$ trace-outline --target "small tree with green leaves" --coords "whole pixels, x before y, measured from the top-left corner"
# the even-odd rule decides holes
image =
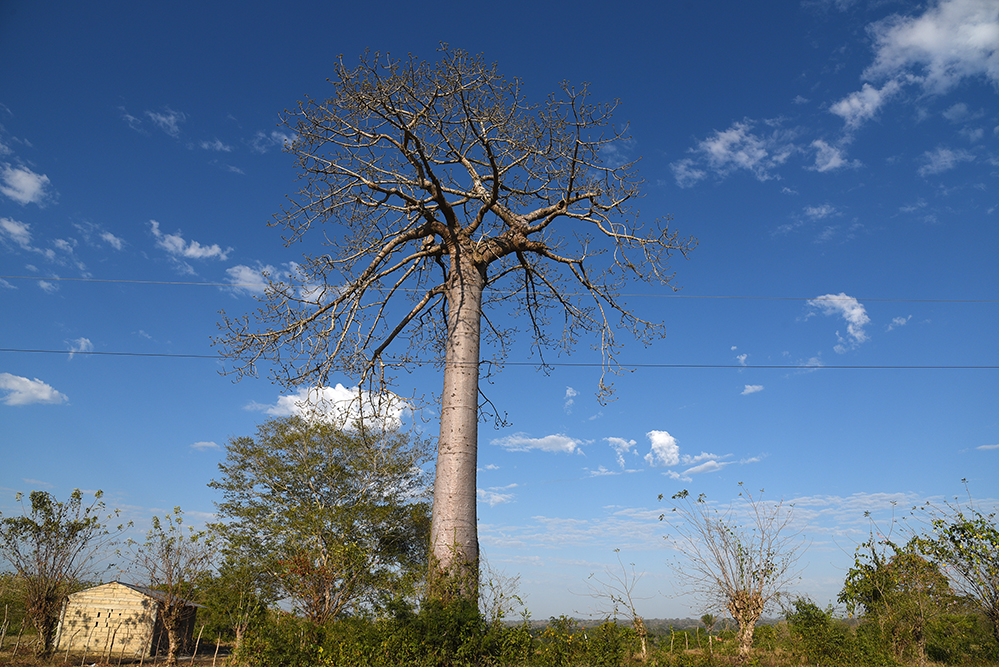
[[[930,558],[942,568],[949,577],[958,591],[974,601],[991,625],[994,638],[999,644],[999,530],[996,525],[996,512],[984,513],[975,507],[969,492],[967,506],[960,505],[956,498],[941,507],[928,503],[921,509],[930,521],[930,534],[918,538],[916,543],[921,553]]]
[[[872,537],[857,548],[854,567],[850,569],[838,599],[853,614],[863,611],[866,622],[875,624],[883,640],[887,642],[898,659],[914,659],[923,665],[926,657],[927,624],[955,602],[948,581],[935,564],[922,557],[918,551],[916,539],[901,547],[888,537],[876,538],[872,532]]]
[[[83,493],[77,488],[66,502],[59,502],[48,492],[34,491],[29,494],[30,508],[23,507],[24,494],[18,493],[15,499],[22,504],[22,516],[0,518],[0,558],[8,562],[21,579],[26,614],[38,634],[38,653],[47,655],[51,650],[62,601],[76,582],[93,571],[94,567],[109,551],[116,539],[129,526],[121,524],[109,530],[109,523],[119,515],[117,510],[107,514],[101,491],[96,491],[92,503],[84,504]]]
[[[752,649],[754,627],[766,608],[777,601],[798,577],[797,563],[803,543],[798,531],[791,529],[792,507],[780,501],[769,505],[744,490],[739,493],[742,503],[721,511],[709,504],[704,494],[692,500],[688,491],[682,490],[671,497],[672,510],[659,516],[661,521],[669,520],[675,535],[665,536],[673,547],[685,555],[685,562],[673,562],[674,571],[687,588],[709,608],[721,607],[727,610],[739,625],[738,636],[739,653],[746,656]]]
[[[214,535],[207,531],[196,531],[191,527],[183,527],[183,512],[177,506],[173,512],[164,516],[162,520],[154,516],[144,544],[136,548],[135,565],[146,576],[150,587],[158,592],[160,605],[159,617],[167,631],[168,641],[167,665],[176,665],[179,652],[185,648],[184,624],[192,610],[192,599],[195,595],[197,582],[212,570],[216,553],[216,544]]]
[[[261,588],[273,587],[316,623],[381,606],[397,597],[413,597],[427,571],[427,543],[430,526],[426,473],[421,468],[429,459],[428,443],[397,431],[383,431],[372,423],[358,423],[349,430],[324,419],[292,417],[269,420],[258,428],[257,437],[240,437],[229,440],[226,461],[218,466],[223,476],[209,485],[224,494],[217,506],[221,522],[213,526],[226,538],[226,554],[257,565]]]

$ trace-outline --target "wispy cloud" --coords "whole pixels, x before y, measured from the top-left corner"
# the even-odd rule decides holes
[[[539,450],[549,452],[557,452],[572,453],[577,452],[585,442],[560,433],[549,435],[539,438],[533,438],[524,433],[517,433],[512,435],[492,440],[491,444],[499,446],[510,451],[522,451]]]
[[[277,269],[270,265],[264,265],[259,263],[254,267],[239,265],[226,269],[228,280],[233,286],[234,291],[257,295],[263,295],[267,286],[268,277],[277,277]]]
[[[514,502],[515,494],[502,492],[519,486],[515,483],[509,485],[500,487],[490,487],[487,489],[477,489],[477,498],[493,507],[499,504],[504,504]]]
[[[162,111],[156,112],[147,110],[145,114],[154,124],[171,137],[177,137],[181,134],[180,123],[185,122],[187,118],[186,114],[182,112],[178,112],[167,107]]]
[[[918,170],[919,175],[923,176],[939,174],[953,169],[963,162],[974,162],[975,156],[967,150],[961,149],[951,149],[944,147],[939,147],[934,150],[924,152],[922,159],[923,164]]]
[[[213,141],[201,141],[199,145],[203,149],[212,151],[227,152],[232,152],[233,147],[224,143],[216,137]]]
[[[854,130],[870,120],[876,117],[879,111],[887,102],[901,91],[902,87],[898,81],[893,80],[888,82],[879,89],[866,83],[862,85],[862,89],[851,94],[830,106],[830,111],[844,119],[847,130]]]
[[[995,450],[999,449],[999,444],[994,444],[990,445],[983,445],[976,447],[976,449],[982,451]]]
[[[250,141],[250,145],[253,150],[264,154],[273,148],[278,147],[284,148],[298,139],[297,134],[293,133],[288,133],[274,130],[269,133],[258,131]]]
[[[220,449],[219,445],[212,441],[201,441],[190,444],[190,448],[195,450],[202,451],[214,449]]]
[[[823,140],[816,140],[811,143],[811,148],[815,149],[815,161],[813,165],[807,169],[822,173],[844,168],[858,168],[862,165],[859,160],[855,160],[851,161],[846,158],[844,149],[829,144]]]
[[[622,469],[625,468],[626,462],[625,464],[624,454],[629,453],[635,448],[637,444],[635,440],[628,440],[617,437],[609,437],[604,438],[615,452],[617,462]]]
[[[10,218],[0,218],[0,239],[11,242],[25,250],[32,250],[31,239],[30,224],[21,222]]]
[[[0,373],[0,391],[6,392],[2,399],[3,404],[11,406],[20,406],[38,403],[47,404],[59,404],[68,400],[67,396],[37,378],[31,379],[6,373]]]
[[[94,347],[91,341],[88,338],[82,337],[67,342],[69,349],[69,359],[72,360],[75,353],[93,352]]]
[[[892,322],[887,326],[886,331],[891,331],[896,328],[904,326],[910,321],[912,316],[910,315],[906,317],[901,317],[901,316],[893,318]]]
[[[42,206],[52,197],[51,183],[49,178],[43,174],[39,174],[26,167],[15,166],[5,163],[0,166],[0,193],[22,205],[26,205],[31,203]]]
[[[825,315],[841,316],[847,324],[847,335],[844,339],[837,330],[838,343],[833,349],[840,354],[854,348],[869,339],[864,328],[870,321],[865,309],[855,298],[847,296],[844,292],[839,294],[827,294],[807,301],[808,306],[819,311]]]
[[[158,246],[174,256],[189,259],[217,259],[225,261],[232,250],[231,247],[224,250],[216,243],[206,247],[195,241],[185,241],[179,232],[175,234],[165,234],[160,230],[159,223],[155,220],[150,220],[151,230]]]
[[[568,415],[572,410],[572,406],[574,402],[574,397],[578,395],[577,391],[571,387],[567,386],[564,399],[564,410]]]
[[[741,395],[747,395],[760,392],[764,390],[764,385],[750,385],[748,384],[744,386],[744,389],[741,393]]]
[[[720,131],[701,141],[689,151],[694,156],[675,162],[670,165],[677,183],[681,187],[689,187],[705,177],[711,172],[721,179],[739,170],[749,171],[757,180],[764,181],[779,178],[773,170],[786,162],[788,158],[799,150],[793,141],[794,133],[779,128],[779,121],[764,122],[776,128],[769,131],[755,132],[756,121],[746,120],[732,124],[728,129]]]

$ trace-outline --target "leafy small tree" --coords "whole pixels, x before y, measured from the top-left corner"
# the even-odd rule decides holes
[[[769,505],[744,490],[738,494],[744,502],[737,508],[734,504],[722,513],[711,506],[703,493],[694,501],[687,490],[673,494],[670,513],[660,514],[660,520],[665,521],[669,515],[675,535],[665,538],[687,557],[684,563],[674,562],[674,570],[680,580],[710,608],[725,607],[739,625],[738,642],[740,654],[747,655],[752,648],[754,627],[766,608],[776,602],[798,576],[797,564],[803,543],[798,532],[791,528],[792,508],[781,501]]]
[[[886,537],[879,539],[873,536],[857,548],[854,567],[850,569],[838,599],[845,604],[851,614],[863,611],[866,622],[876,625],[882,638],[890,644],[893,653],[900,659],[916,659],[921,664],[925,663],[926,654],[927,624],[935,617],[947,609],[954,600],[947,578],[940,572],[937,566],[919,555],[915,539],[902,547]]]
[[[191,527],[183,527],[183,513],[179,507],[175,507],[174,511],[161,518],[154,516],[144,544],[136,548],[135,565],[146,577],[151,588],[157,591],[160,604],[159,617],[167,631],[168,641],[167,665],[176,665],[179,652],[185,648],[185,637],[183,633],[189,615],[192,611],[191,603],[196,591],[197,583],[212,569],[216,553],[215,538],[209,531],[196,531]]]
[[[209,484],[224,494],[217,511],[222,522],[214,526],[225,537],[227,553],[258,564],[262,587],[273,586],[283,597],[290,597],[306,616],[319,624],[345,613],[376,607],[397,596],[412,595],[426,572],[426,544],[429,528],[429,507],[425,501],[426,479],[422,468],[429,456],[427,443],[397,431],[381,431],[360,423],[348,431],[322,419],[295,416],[270,420],[260,426],[255,437],[232,438],[227,445],[227,460],[218,466],[223,476]]]
[[[941,507],[927,503],[922,509],[930,522],[930,534],[918,537],[917,545],[921,553],[934,561],[948,574],[957,590],[975,602],[990,623],[995,640],[999,644],[999,530],[996,525],[996,512],[984,513],[975,507],[969,492],[967,507],[956,501],[946,503]]]
[[[0,518],[0,558],[9,562],[21,580],[26,615],[38,633],[38,653],[50,653],[61,604],[73,585],[86,575],[91,574],[96,564],[108,551],[128,525],[121,525],[109,529],[109,523],[119,515],[117,510],[107,514],[101,491],[97,491],[92,502],[85,506],[82,492],[77,488],[66,502],[59,502],[48,492],[34,491],[29,494],[30,508],[24,508],[24,494],[18,493],[16,497],[22,504],[22,516]]]

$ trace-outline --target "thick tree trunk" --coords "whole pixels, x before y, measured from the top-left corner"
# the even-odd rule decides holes
[[[430,596],[444,601],[458,597],[475,601],[478,593],[478,556],[476,490],[479,361],[481,306],[484,272],[471,261],[470,254],[458,253],[452,264],[451,279],[447,294],[448,312],[445,365],[431,530]]]

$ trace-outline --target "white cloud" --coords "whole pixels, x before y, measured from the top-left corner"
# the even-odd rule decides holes
[[[500,493],[502,491],[519,486],[515,483],[502,487],[491,487],[488,489],[477,489],[477,495],[478,499],[489,504],[492,507],[498,504],[503,504],[512,502],[516,494],[506,493]]]
[[[190,448],[201,451],[212,449],[220,449],[219,445],[212,441],[200,441],[191,444]]]
[[[615,451],[616,455],[616,459],[621,468],[625,468],[625,463],[624,454],[632,451],[632,450],[637,444],[635,440],[626,440],[622,438],[614,437],[604,438]]]
[[[744,388],[740,395],[747,395],[763,391],[764,387],[763,385],[751,385],[747,384]]]
[[[153,122],[157,126],[167,134],[172,137],[178,137],[180,133],[180,123],[186,121],[186,115],[182,112],[177,112],[167,107],[161,112],[145,111],[146,114]]]
[[[886,331],[891,331],[896,328],[906,325],[908,323],[912,316],[910,315],[906,317],[901,317],[901,316],[893,318],[891,324],[887,327]]]
[[[590,477],[607,476],[612,476],[622,474],[616,471],[607,469],[605,466],[601,465],[595,470],[589,470]]]
[[[51,180],[45,175],[38,174],[29,169],[3,164],[0,168],[0,192],[6,196],[22,205],[33,203],[39,205],[43,204],[50,196],[49,188]]]
[[[679,447],[675,438],[666,431],[652,430],[645,435],[650,439],[651,447],[650,452],[645,456],[645,460],[651,467],[667,467],[679,464]]]
[[[990,450],[994,450],[999,449],[999,444],[994,444],[992,445],[982,445],[975,448],[978,450],[985,451]]]
[[[223,152],[230,152],[233,150],[232,146],[224,144],[220,139],[216,138],[212,141],[201,141],[200,144],[201,149]]]
[[[983,76],[999,87],[999,4],[992,0],[945,0],[931,4],[923,14],[914,17],[893,15],[870,26],[869,31],[874,40],[876,53],[874,61],[864,72],[864,77],[873,80],[907,76],[920,83],[925,91],[937,94],[945,92],[967,77]]]
[[[27,405],[36,403],[51,404],[57,404],[67,401],[68,397],[47,384],[37,379],[30,379],[6,373],[0,373],[0,390],[8,393],[2,398],[2,402],[7,405],[14,406]]]
[[[695,456],[683,455],[681,458],[681,463],[688,466],[693,464],[697,464],[703,461],[707,461],[716,460],[720,458],[725,458],[729,456],[721,457],[712,453],[702,452]]]
[[[160,231],[158,221],[150,220],[151,229],[158,246],[165,250],[172,255],[192,259],[203,259],[216,258],[223,261],[227,259],[228,253],[232,251],[231,247],[224,250],[218,245],[203,246],[197,241],[186,242],[180,234],[165,234]]]
[[[68,342],[70,353],[69,356],[70,361],[76,353],[89,352],[93,351],[94,347],[91,341],[84,337],[82,337]]]
[[[30,224],[21,222],[10,218],[0,218],[0,238],[4,238],[8,239],[24,249],[29,250],[33,249],[31,245],[31,241]]]
[[[714,135],[698,143],[690,152],[697,156],[696,160],[688,158],[671,164],[677,184],[683,187],[688,187],[705,177],[704,167],[722,178],[738,170],[747,170],[762,182],[779,177],[772,173],[773,169],[781,165],[799,149],[793,143],[791,133],[777,129],[768,134],[753,132],[755,122],[747,119],[741,122],[735,122],[725,131],[715,131]]]
[[[974,155],[967,151],[962,149],[954,150],[942,147],[939,147],[933,151],[928,151],[923,154],[922,158],[924,163],[918,170],[919,175],[924,176],[942,173],[955,168],[962,162],[971,162],[975,160]]]
[[[294,133],[287,133],[274,130],[268,134],[258,131],[250,143],[251,147],[258,152],[264,153],[276,146],[285,147],[297,140],[298,136]]]
[[[702,464],[685,470],[682,474],[687,476],[691,475],[708,473],[720,471],[720,470],[734,462],[720,462],[716,460],[709,460]]]
[[[880,89],[865,83],[860,91],[855,92],[835,103],[830,108],[831,112],[843,118],[848,129],[855,129],[867,121],[875,117],[881,107],[901,90],[901,84],[895,80],[890,80]]]
[[[566,386],[565,399],[564,405],[564,409],[566,413],[571,413],[571,408],[574,402],[574,397],[578,395],[577,391],[571,387]]]
[[[736,355],[736,358],[742,366],[746,366],[746,359],[747,361],[749,355],[746,353],[742,353],[744,354]]]
[[[835,207],[829,204],[824,204],[820,206],[809,206],[804,208],[803,211],[806,216],[814,221],[820,220],[834,215],[838,212]]]
[[[839,343],[833,349],[840,354],[852,349],[869,339],[863,327],[868,324],[870,320],[863,305],[854,298],[847,296],[844,292],[837,295],[829,294],[818,297],[807,302],[808,306],[820,311],[826,315],[840,315],[847,323],[848,340],[841,337],[838,331]]]
[[[535,449],[548,452],[557,452],[574,453],[583,445],[583,441],[561,434],[554,434],[538,438],[532,438],[524,433],[517,433],[512,435],[492,440],[491,444],[500,446],[510,451],[529,451]]]
[[[349,427],[360,418],[382,422],[387,428],[394,429],[401,426],[403,416],[409,413],[410,407],[404,399],[393,394],[387,393],[376,395],[366,391],[358,391],[357,386],[349,389],[338,383],[335,387],[324,387],[302,388],[292,395],[280,396],[273,405],[250,403],[245,409],[262,411],[266,414],[278,417],[295,415],[327,421],[342,427]]]
[[[826,142],[822,140],[816,140],[811,143],[811,147],[815,149],[816,152],[814,165],[808,169],[822,173],[846,167],[855,168],[862,165],[858,160],[850,161],[846,159],[842,149],[830,145]]]
[[[105,231],[100,234],[100,238],[116,250],[122,250],[124,245],[124,241],[110,232]]]
[[[686,158],[670,164],[670,168],[673,172],[677,185],[682,188],[691,187],[708,175],[705,171],[694,166],[694,161],[688,158]]]
[[[52,282],[45,280],[39,280],[38,284],[41,289],[47,293],[53,293],[59,290],[58,285]]]
[[[225,270],[230,282],[236,291],[244,291],[251,294],[260,295],[264,294],[267,284],[267,277],[276,275],[275,267],[258,263],[256,267],[251,267],[244,265],[238,265]]]

